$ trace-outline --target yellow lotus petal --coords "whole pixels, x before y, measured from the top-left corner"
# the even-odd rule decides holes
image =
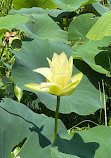
[[[61,64],[59,70],[62,74],[63,73],[69,71],[69,65],[67,57],[63,59],[62,58]]]
[[[52,64],[51,60],[48,58],[46,58],[49,64],[51,73],[51,78],[50,82],[53,82],[54,78],[52,77],[55,75],[55,71]]]
[[[68,84],[68,85],[63,88],[63,92],[62,92],[61,96],[69,95],[73,93],[76,87],[79,83],[81,80],[83,76],[83,74],[81,73],[79,73],[75,75],[71,78],[73,78],[73,82]]]
[[[51,72],[55,74],[56,68],[58,71],[58,63],[56,61],[52,62],[49,58],[46,58],[49,64],[51,71]],[[55,62],[55,63],[54,64],[54,62]],[[56,66],[55,67],[55,65],[56,65]]]
[[[59,55],[55,53],[54,54],[52,60],[52,62],[48,57],[47,60],[51,69],[52,76],[54,76],[56,74],[65,72],[69,70],[68,60],[67,57],[63,51],[60,55]]]
[[[49,92],[50,85],[51,86],[56,85],[53,83],[47,82],[43,82],[40,84],[30,83],[23,85],[26,86],[28,88],[32,89],[32,90],[44,92]]]
[[[61,93],[62,87],[56,84],[48,82],[43,82],[40,84],[30,83],[23,85],[26,86],[28,88],[29,88],[36,91],[44,92],[48,92],[52,94],[55,94],[56,95]]]
[[[50,68],[42,67],[44,68],[39,68],[32,70],[35,72],[39,73],[45,77],[47,79],[49,79],[47,80],[51,82],[51,69]]]
[[[72,55],[69,59],[69,71],[71,71],[71,75],[72,75],[73,65],[73,59]]]
[[[70,80],[70,72],[68,71],[69,72],[62,73],[55,75],[54,76],[54,83],[55,83],[62,86],[62,87],[66,86],[66,85]]]
[[[62,87],[58,85],[52,85],[49,89],[49,93],[54,95],[58,95],[59,96],[62,92]]]
[[[41,88],[40,84],[30,83],[23,85],[28,88],[36,91],[45,92],[49,92],[49,88],[46,87],[42,88]]]
[[[62,73],[68,71],[68,61],[67,57],[63,51],[58,57],[58,61],[59,60],[57,72],[60,73]],[[57,63],[57,62],[56,61],[56,63]]]
[[[61,93],[62,91],[62,87],[59,85],[52,83],[48,82],[50,83],[44,82],[43,81],[40,85],[41,89],[43,88],[43,89],[47,87],[48,89],[48,93],[55,95],[57,95]]]
[[[43,82],[40,84],[41,88],[47,88],[45,87],[49,88],[51,88],[49,87],[56,84],[49,82]]]
[[[67,71],[69,70],[65,68],[68,67],[65,65],[68,65],[68,61],[67,57],[63,51],[60,55],[59,55],[55,53],[54,54],[52,59],[52,63],[53,67],[56,71],[56,73],[62,72],[60,73],[65,72],[65,70]]]
[[[52,59],[52,63],[54,61],[58,61],[59,57],[60,56],[56,53],[54,53]]]
[[[71,78],[73,66],[73,57],[71,56],[68,61],[68,59],[65,53],[63,52],[59,55],[55,53],[54,54],[52,58],[52,62],[48,57],[47,60],[49,64],[50,68],[45,68],[47,67],[41,68],[39,68],[32,71],[39,73],[45,77],[47,82],[43,82],[40,84],[31,83],[24,85],[27,87],[34,90],[43,92],[47,92],[51,94],[60,96],[69,95],[73,93],[77,85],[78,85],[82,78],[83,74],[81,73],[75,75]]]
[[[76,87],[79,83],[79,81],[76,81],[76,82],[68,84],[65,88],[64,86],[61,96],[64,96],[69,95],[73,93]]]
[[[77,74],[72,77],[71,78],[71,82],[76,82],[78,79],[79,81],[80,82],[83,76],[83,73],[81,72]]]
[[[52,59],[52,63],[55,68],[59,63],[60,65],[60,59],[58,54],[54,53]]]
[[[60,57],[59,57],[61,61],[65,59],[67,59],[68,60],[66,55],[63,51],[60,55]]]
[[[58,54],[54,53],[53,57],[52,58],[52,64],[51,69],[52,75],[54,75],[59,72],[60,65],[61,63],[60,62],[60,58]]]
[[[49,64],[50,68],[52,67],[52,63],[50,59],[48,57],[46,58]]]

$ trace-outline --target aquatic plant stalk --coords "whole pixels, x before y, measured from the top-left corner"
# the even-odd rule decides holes
[[[102,80],[103,91],[103,95],[104,99],[103,97],[104,101],[104,107],[105,119],[105,124],[107,127],[107,112],[106,105],[105,94],[104,81]]]
[[[60,98],[61,97],[57,96],[57,103],[55,115],[55,125],[53,139],[53,144],[56,138],[57,132],[58,122],[59,110],[60,102]]]

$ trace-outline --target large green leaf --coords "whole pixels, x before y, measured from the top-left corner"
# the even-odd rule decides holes
[[[102,40],[96,41],[89,41],[86,43],[85,43],[82,45],[75,46],[74,48],[76,51],[71,55],[75,58],[73,59],[80,59],[85,61],[91,68],[100,73],[105,74],[108,76],[110,75],[111,68],[110,70],[111,53],[110,51],[106,51],[101,48],[102,47],[108,47],[106,46],[110,45],[111,41],[111,37],[107,37]]]
[[[26,14],[30,15],[31,14],[48,14],[54,17],[56,17],[60,14],[64,12],[63,11],[58,9],[52,9],[54,10],[50,9],[43,9],[39,7],[34,7],[30,8],[22,8],[19,10],[11,10],[10,13],[11,15],[16,14],[22,14],[20,15]]]
[[[52,0],[59,8],[64,10],[67,11],[73,11],[77,9],[81,6],[84,5],[98,1],[99,0]]]
[[[49,158],[51,154],[50,151],[51,144],[53,136],[54,126],[54,120],[45,116],[37,114],[33,112],[24,105],[16,102],[12,100],[7,98],[8,99],[4,99],[4,102],[0,103],[0,157],[3,158],[9,158],[11,151],[13,148],[26,138],[27,139],[21,150],[19,154],[21,158],[32,158],[30,157],[37,158],[44,157],[45,155],[45,158]],[[59,126],[59,131],[57,132],[61,133],[61,128],[66,132],[64,129],[66,128],[60,123]]]
[[[75,132],[73,136],[73,134],[61,137],[58,135],[57,139],[55,143],[55,145],[52,149],[52,158],[101,158],[109,158],[111,154],[110,145],[111,147],[111,138],[110,140],[111,134],[111,128],[109,127],[101,126],[99,127],[100,126],[93,128],[86,131],[79,132]]]
[[[14,9],[18,9],[18,10],[22,8],[26,8],[39,7],[46,9],[47,8],[53,9],[57,6],[50,0],[27,0],[29,1],[25,0],[18,0],[20,1],[16,0],[13,0]]]
[[[97,21],[89,31],[86,36],[88,39],[96,40],[100,40],[103,39],[104,36],[111,36],[111,11],[107,11],[109,12],[104,13],[102,17]]]
[[[55,52],[59,54],[64,51],[67,55],[68,57],[72,54],[73,50],[69,45],[63,44],[59,42],[53,42],[46,40],[38,40],[34,39],[36,40],[24,42],[23,45],[22,49],[18,52],[14,52],[16,56],[15,64],[14,65],[12,71],[12,73],[15,84],[17,84],[20,88],[32,91],[24,86],[24,84],[29,83],[40,83],[46,80],[45,79],[42,75],[41,75],[32,71],[34,69],[40,67],[49,67],[46,58],[47,57],[51,59],[53,55],[54,51]],[[100,102],[99,92],[97,88],[98,86],[98,82],[101,82],[97,79],[99,78],[99,74],[91,71],[91,69],[87,69],[88,71],[84,76],[81,82],[72,95],[61,97],[61,101],[60,110],[61,113],[66,113],[75,112],[79,114],[84,115],[90,114],[94,112],[102,106],[103,107]],[[39,100],[43,103],[50,109],[55,111],[56,105],[56,96],[46,93],[33,91],[33,92],[37,94],[39,98]],[[73,74],[79,73],[78,69],[74,68]],[[91,81],[88,79],[90,78],[85,75],[90,74],[94,77],[90,77]],[[81,66],[84,68],[83,64]],[[84,74],[84,69],[83,72]],[[100,79],[101,81],[101,76]]]
[[[109,158],[111,154],[110,145],[111,147],[111,128],[109,127],[102,126],[93,128],[86,131],[75,132],[68,135],[66,129],[63,124],[59,121],[58,132],[57,138],[53,147],[51,147],[52,137],[53,137],[54,123],[54,119],[46,117],[47,116],[40,115],[33,112],[24,105],[7,98],[6,97],[2,103],[0,103],[0,157],[3,158],[9,158],[12,149],[18,144],[25,139],[27,139],[26,140],[19,153],[17,154],[22,158],[32,158],[30,157],[37,158],[43,157],[48,158],[82,158],[101,158],[99,157],[105,158]]]
[[[88,38],[87,40],[86,35],[93,25],[94,25],[98,18],[94,18],[94,15],[90,13],[88,14],[83,14],[79,16],[72,21],[69,26],[68,33],[68,40],[75,41],[73,42],[81,40],[84,41],[88,41]]]
[[[24,25],[23,25],[16,28],[23,30],[27,35],[27,36],[32,38],[33,37],[37,37],[37,36],[42,38],[45,39],[49,39],[55,41],[59,41],[63,42],[68,43],[67,36],[67,32],[62,30],[53,19],[46,14],[32,14],[31,16],[30,14],[30,19],[28,23]]]
[[[24,16],[17,14],[15,15],[8,15],[4,17],[0,17],[0,29],[9,29],[16,28],[16,26],[23,24],[27,22],[28,22],[29,18],[28,16],[22,15]]]

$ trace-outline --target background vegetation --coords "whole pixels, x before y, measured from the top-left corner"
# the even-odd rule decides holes
[[[31,69],[30,62],[27,64],[25,63],[26,53],[27,53],[31,59],[31,56],[28,51],[21,50],[22,46],[26,47],[30,50],[32,46],[30,48],[25,42],[27,41],[32,42],[35,37],[39,41],[47,48],[47,42],[42,40],[48,38],[50,46],[54,40],[59,46],[54,48],[55,50],[61,48],[65,49],[65,44],[67,44],[66,50],[70,51],[71,53],[73,48],[76,52],[72,53],[72,55],[74,58],[74,70],[78,72],[78,71],[82,71],[86,75],[88,79],[83,85],[88,84],[89,88],[92,87],[92,89],[86,89],[89,90],[86,98],[83,104],[83,109],[87,99],[90,105],[91,100],[94,106],[95,103],[95,110],[91,107],[92,112],[83,110],[80,107],[80,112],[76,111],[67,111],[67,109],[64,110],[65,112],[60,111],[59,118],[64,124],[67,129],[69,133],[73,134],[74,131],[83,131],[101,125],[111,126],[111,54],[111,45],[110,38],[105,37],[104,36],[111,35],[110,33],[104,32],[103,36],[104,38],[100,37],[99,33],[94,36],[88,31],[96,25],[97,20],[104,16],[107,11],[109,14],[111,7],[111,1],[103,0],[105,1],[99,1],[95,3],[89,3],[89,1],[84,4],[78,4],[74,11],[70,6],[62,5],[57,0],[49,1],[42,3],[39,1],[32,4],[30,0],[29,3],[24,2],[22,4],[15,0],[2,0],[0,3],[0,17],[7,17],[6,15],[11,15],[16,19],[20,19],[22,20],[17,20],[18,24],[13,27],[13,22],[10,28],[0,28],[0,88],[0,101],[2,102],[4,98],[9,98],[24,104],[35,113],[44,115],[54,119],[55,113],[52,104],[51,107],[40,100],[40,94],[36,94],[35,92],[24,89],[22,84],[22,77],[23,77],[23,81],[24,82],[26,78],[24,76],[29,73],[27,68]],[[41,27],[45,22],[45,27],[53,32],[39,33],[39,28],[36,32],[36,29],[40,27],[42,32],[45,29]],[[23,76],[19,71],[18,65],[21,64],[20,66],[21,71],[25,68],[28,72]],[[24,143],[27,139],[22,139],[24,140],[20,143],[16,144],[21,148]],[[99,38],[100,42],[91,41],[88,39],[94,39]],[[19,60],[20,59],[24,58],[23,64],[26,66],[22,65]],[[30,20],[27,18],[25,19],[25,15],[31,15]],[[34,49],[37,44],[38,48],[39,46],[35,41],[33,47]],[[18,53],[20,50],[24,55],[23,57]],[[105,57],[104,53],[107,53],[107,58],[105,61]],[[98,22],[99,29],[103,28]],[[29,23],[25,25],[24,19],[27,23],[28,19]],[[101,52],[102,56],[96,56]],[[13,16],[17,14],[22,17]],[[56,42],[63,42],[60,45]],[[31,7],[41,7],[38,9]],[[110,13],[107,17],[111,18]],[[94,52],[90,55],[88,53],[90,52]],[[36,23],[37,19],[40,22]],[[36,26],[32,27],[34,23]],[[89,93],[92,91],[93,95]],[[87,109],[88,104],[87,102],[86,109]],[[99,103],[102,104],[97,107]],[[42,128],[41,126],[40,129],[35,130],[41,130]],[[54,13],[51,9],[55,10]],[[104,57],[104,61],[102,62],[103,57]],[[27,109],[27,113],[30,113]],[[42,57],[39,55],[40,59]],[[65,37],[68,36],[68,39]],[[18,77],[21,75],[21,78]],[[37,13],[37,15],[33,14]],[[104,18],[103,20],[105,24]],[[95,55],[94,53],[98,53]],[[70,46],[71,48],[67,47]],[[91,95],[93,98],[92,100]],[[37,55],[33,53],[36,56]],[[12,155],[13,158],[13,152]]]

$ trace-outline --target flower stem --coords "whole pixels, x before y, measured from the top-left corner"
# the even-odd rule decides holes
[[[55,126],[53,138],[53,144],[56,138],[57,132],[58,120],[59,110],[60,102],[60,98],[61,97],[57,96],[57,103],[55,115]]]

